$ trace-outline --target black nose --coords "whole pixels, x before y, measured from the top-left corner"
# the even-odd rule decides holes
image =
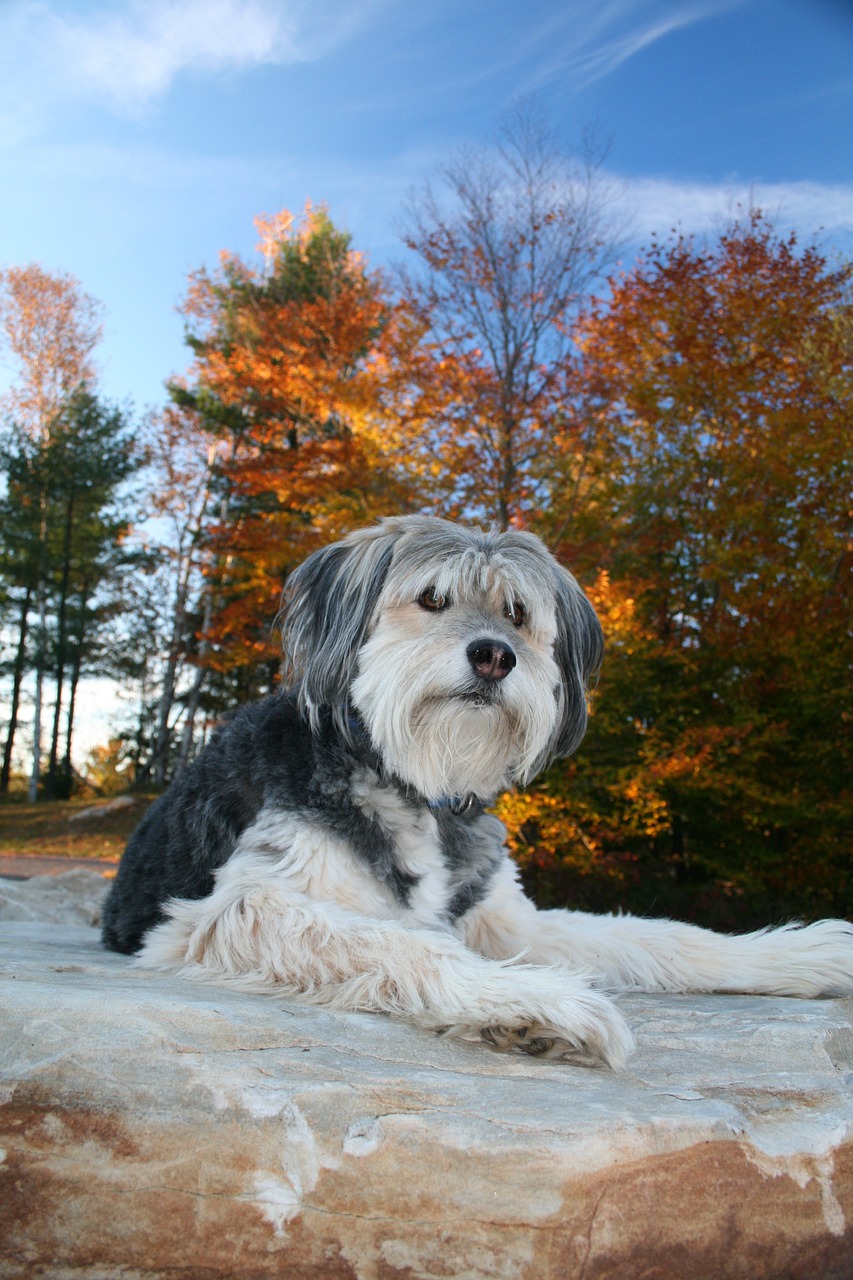
[[[516,656],[510,647],[504,643],[491,639],[477,639],[467,647],[467,656],[475,673],[482,678],[491,681],[503,680],[516,666]]]

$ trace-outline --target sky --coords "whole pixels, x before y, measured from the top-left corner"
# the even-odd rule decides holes
[[[74,275],[105,308],[105,337],[100,349],[101,387],[108,397],[141,410],[165,403],[164,381],[187,366],[179,307],[191,269],[214,265],[222,248],[252,258],[257,243],[253,217],[322,202],[373,266],[402,260],[400,235],[403,199],[464,146],[484,144],[513,103],[532,94],[567,150],[576,149],[589,128],[609,143],[604,169],[615,182],[628,229],[625,264],[654,231],[706,232],[750,199],[830,251],[853,257],[853,8],[852,0],[524,0],[170,0],[0,0],[0,266],[33,262]],[[14,375],[9,354],[0,351],[0,391]]]
[[[141,413],[166,403],[165,381],[187,367],[180,305],[190,270],[215,264],[222,248],[252,259],[256,249],[255,216],[322,202],[374,267],[404,259],[400,236],[404,198],[464,147],[483,145],[516,102],[532,95],[567,151],[574,151],[590,128],[610,146],[605,161],[627,229],[622,261],[626,267],[655,231],[713,232],[741,204],[758,203],[806,241],[815,235],[828,252],[853,257],[853,0],[207,0],[0,0],[0,267],[38,262],[50,272],[69,272],[106,308],[100,386],[106,396]],[[103,716],[122,718],[120,691],[101,682],[80,710],[77,747],[106,739]],[[11,358],[0,348],[0,393],[15,376]]]

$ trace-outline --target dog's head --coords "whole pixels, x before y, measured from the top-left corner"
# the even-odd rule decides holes
[[[568,755],[579,743],[586,728],[588,684],[603,658],[602,632],[592,608],[572,575],[559,565],[536,536],[522,532],[486,533],[427,516],[391,517],[312,555],[290,578],[285,595],[283,638],[289,673],[304,711],[317,725],[320,708],[330,708],[342,732],[350,734],[357,717],[388,769],[429,799],[470,793],[486,799],[507,785],[531,778],[552,758]]]

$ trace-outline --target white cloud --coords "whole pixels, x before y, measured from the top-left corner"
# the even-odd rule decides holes
[[[372,17],[384,0],[126,0],[122,3],[91,8],[81,16],[68,16],[44,0],[15,0],[0,16],[0,72],[9,87],[14,81],[18,107],[22,88],[40,96],[51,86],[54,95],[68,94],[104,103],[120,114],[137,115],[168,92],[176,78],[185,73],[210,74],[241,71],[266,64],[286,65],[315,60],[329,53]]]
[[[705,183],[656,178],[639,177],[619,180],[631,221],[631,240],[646,243],[652,234],[664,235],[673,229],[692,234],[716,230],[740,210],[757,207],[767,214],[782,231],[796,230],[801,240],[825,237],[842,246],[853,245],[853,184],[824,184],[807,181],[783,183]]]
[[[190,0],[174,5],[164,0],[148,0],[90,23],[54,18],[54,29],[57,44],[70,78],[83,93],[104,97],[119,108],[134,109],[165,93],[176,76],[185,69],[213,72],[256,65],[272,61],[294,62],[300,59],[295,20],[286,8],[276,11],[261,0]]]

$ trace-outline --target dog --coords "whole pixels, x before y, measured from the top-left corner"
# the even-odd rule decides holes
[[[103,941],[154,969],[348,1011],[395,1014],[429,1030],[502,1049],[621,1066],[632,1048],[632,1034],[609,993],[629,990],[743,992],[806,996],[853,990],[853,926],[839,919],[730,936],[666,920],[537,909],[523,893],[505,845],[505,829],[487,807],[500,791],[533,778],[548,762],[571,754],[586,731],[588,690],[602,660],[604,639],[594,611],[575,579],[531,533],[483,531],[427,516],[391,517],[314,553],[292,574],[286,588],[282,629],[287,678],[283,691],[239,710],[219,729],[191,767],[151,807],[128,843],[104,909]]]

